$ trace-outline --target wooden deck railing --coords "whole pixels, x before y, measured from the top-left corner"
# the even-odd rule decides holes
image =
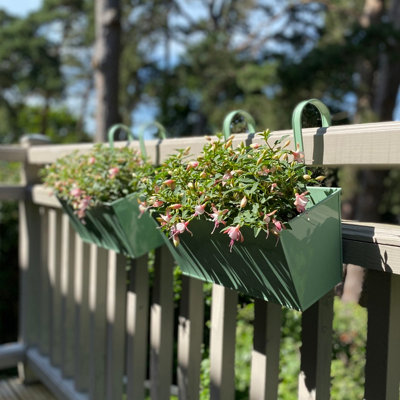
[[[40,378],[59,399],[121,400],[125,392],[127,399],[143,399],[149,387],[151,399],[169,399],[171,391],[179,394],[180,399],[198,399],[204,319],[203,285],[199,280],[183,277],[177,330],[174,326],[173,273],[174,263],[166,247],[156,250],[154,262],[154,279],[150,296],[148,256],[132,261],[127,275],[127,260],[113,252],[83,243],[75,233],[62,213],[57,202],[39,182],[37,172],[40,167],[73,150],[87,151],[92,145],[34,145],[27,140],[20,146],[0,146],[0,160],[23,162],[22,184],[14,186],[0,186],[0,200],[19,200],[21,293],[20,310],[20,342],[0,346],[0,369],[20,364],[20,373],[27,382]],[[349,222],[343,222],[344,262],[363,266],[368,272],[368,328],[365,376],[365,399],[370,400],[399,400],[400,369],[400,226]],[[303,130],[307,163],[334,166],[352,165],[357,167],[400,168],[400,122],[391,122]],[[329,294],[302,314],[302,340],[298,399],[329,399],[333,306],[333,294]],[[236,316],[238,296],[236,292],[214,285],[212,292],[210,340],[210,399],[233,399]],[[249,400],[277,399],[281,317],[281,307],[256,299]],[[147,150],[154,163],[158,163],[177,148],[191,146],[193,153],[201,151],[205,138],[192,138],[147,142]],[[172,385],[173,365],[177,366],[177,385]],[[238,135],[235,141],[252,140],[245,135]],[[291,131],[281,131],[273,134],[272,139]]]

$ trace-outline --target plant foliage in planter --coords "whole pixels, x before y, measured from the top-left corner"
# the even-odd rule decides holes
[[[103,144],[96,144],[90,152],[82,154],[76,152],[59,159],[41,171],[45,185],[53,189],[65,212],[69,215],[71,223],[84,241],[136,258],[161,245],[163,241],[159,233],[155,230],[150,217],[144,214],[141,219],[138,201],[138,193],[154,170],[152,165],[146,161],[144,156],[136,150],[129,147],[114,148],[112,137],[115,130],[110,131],[110,146]]]
[[[270,135],[267,131],[261,134],[264,144],[255,143],[248,146],[243,143],[236,148],[232,148],[233,137],[213,139],[209,138],[200,155],[195,159],[189,155],[189,149],[179,151],[167,159],[152,179],[147,181],[147,197],[141,197],[143,208],[150,209],[157,221],[174,256],[185,274],[229,287],[250,295],[279,303],[288,307],[303,310],[320,298],[341,279],[341,260],[339,198],[339,189],[311,187],[323,180],[322,176],[312,177],[311,171],[306,171],[303,162],[304,155],[300,149],[293,151],[288,149],[290,141],[284,137],[271,144],[268,140]]]

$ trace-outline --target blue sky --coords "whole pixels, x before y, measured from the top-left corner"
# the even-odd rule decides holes
[[[39,8],[42,3],[42,0],[0,0],[0,9],[5,9],[8,13],[16,15],[21,16],[25,15],[32,11],[34,11]]]

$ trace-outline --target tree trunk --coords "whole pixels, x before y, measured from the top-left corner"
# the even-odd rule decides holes
[[[93,60],[96,95],[96,131],[94,139],[95,142],[101,142],[106,140],[107,130],[114,124],[120,121],[118,107],[119,75],[120,35],[120,0],[95,0],[95,16],[96,34],[95,51]]]

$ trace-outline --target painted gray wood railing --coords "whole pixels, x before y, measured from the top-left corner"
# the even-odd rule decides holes
[[[22,184],[0,186],[0,199],[19,200],[20,218],[20,269],[21,275],[20,342],[0,346],[0,369],[19,364],[20,375],[28,382],[40,378],[59,399],[100,400],[122,399],[125,392],[127,399],[143,399],[148,388],[152,399],[169,399],[171,391],[179,394],[179,399],[197,399],[199,392],[199,381],[204,319],[203,284],[191,278],[183,278],[177,330],[174,327],[173,278],[174,262],[165,247],[155,252],[154,280],[150,299],[147,256],[129,262],[117,254],[83,243],[70,226],[56,201],[38,181],[37,172],[39,167],[75,149],[82,151],[89,149],[92,145],[40,145],[27,142],[20,146],[0,146],[0,160],[23,162]],[[368,330],[365,378],[365,399],[398,400],[400,368],[400,228],[396,226],[350,222],[343,223],[344,262],[362,265],[368,272]],[[304,129],[306,161],[310,164],[386,167],[400,167],[400,122],[332,127],[322,131],[315,129]],[[299,378],[298,399],[329,399],[333,303],[333,295],[330,293],[302,315],[301,372]],[[234,399],[234,370],[237,293],[214,284],[212,293],[210,347],[210,399]],[[254,335],[249,398],[253,400],[277,399],[281,314],[281,307],[257,299],[255,303]],[[157,164],[176,149],[191,146],[193,152],[200,151],[205,138],[186,138],[147,142],[147,151]],[[177,386],[172,386],[174,357],[177,367]],[[235,141],[249,140],[246,135],[238,135]],[[273,134],[273,139],[290,131],[280,131]]]

